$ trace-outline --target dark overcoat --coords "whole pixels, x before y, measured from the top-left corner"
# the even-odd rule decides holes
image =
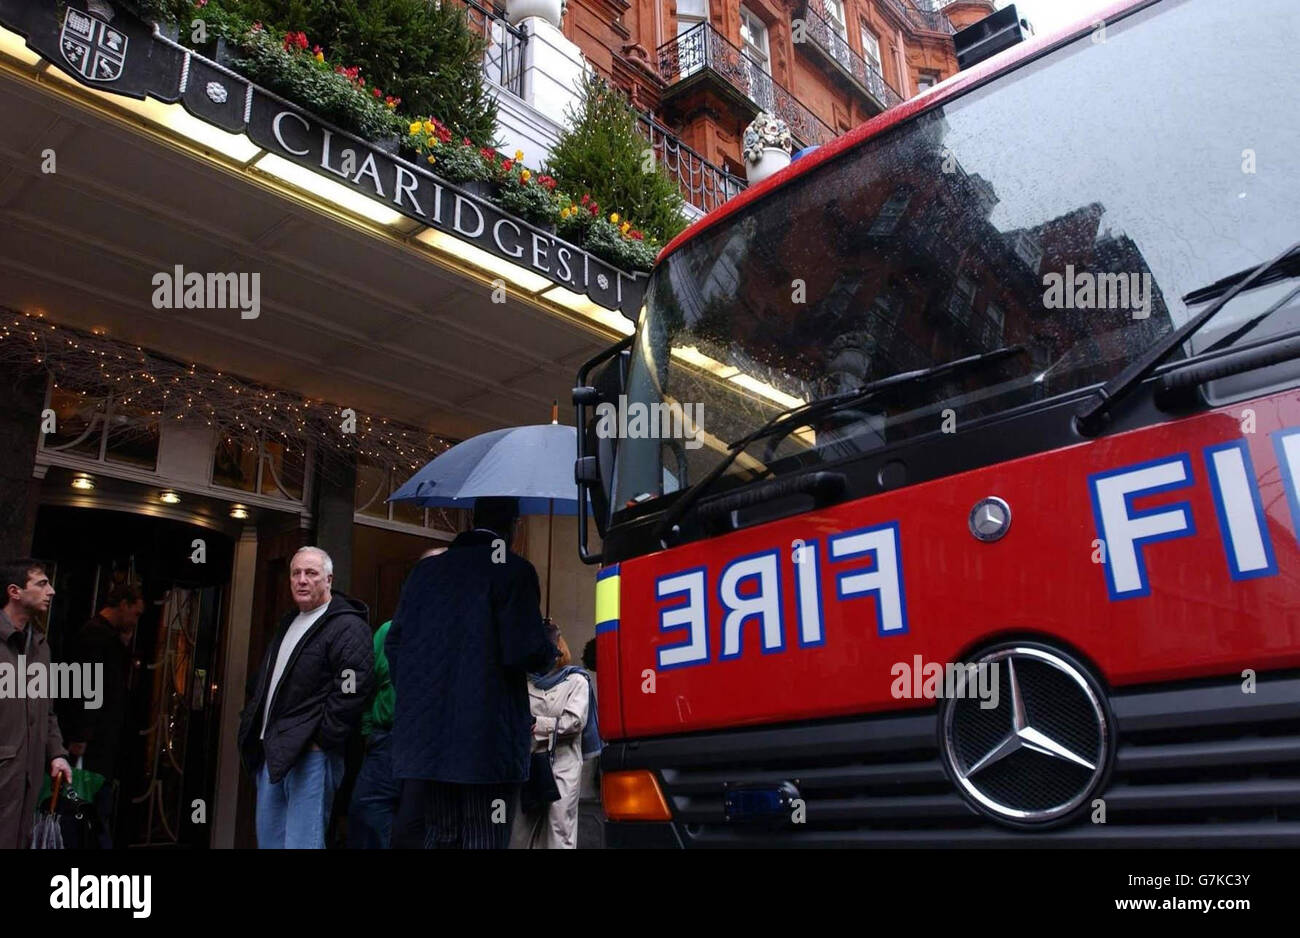
[[[539,609],[540,594],[537,573],[529,561],[507,550],[495,534],[481,529],[460,534],[445,552],[420,561],[405,582],[385,647],[396,696],[395,720],[392,736],[395,777],[458,783],[507,783],[527,779],[531,721],[526,680],[527,672],[548,670],[555,654]]]

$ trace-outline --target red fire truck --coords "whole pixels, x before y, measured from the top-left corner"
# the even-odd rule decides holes
[[[584,366],[578,377],[579,482],[590,495],[601,544],[580,546],[597,573],[597,650],[607,843],[612,846],[1300,845],[1300,195],[1300,123],[1294,97],[1300,16],[1293,0],[1125,2],[1063,34],[1032,39],[982,62],[800,160],[693,225],[659,256],[634,335]]]

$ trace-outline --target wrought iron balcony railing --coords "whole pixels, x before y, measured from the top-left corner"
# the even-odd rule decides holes
[[[483,64],[483,73],[487,79],[519,97],[523,97],[523,56],[528,37],[527,31],[509,24],[505,17],[490,7],[483,6],[473,0],[457,0],[465,9],[470,28],[485,39],[487,43]],[[431,4],[437,0],[425,0]]]
[[[945,14],[940,11],[950,0],[886,0],[887,4],[914,27],[950,35],[956,32]]]
[[[710,73],[737,91],[760,109],[781,118],[790,128],[792,136],[804,145],[821,145],[837,136],[833,130],[796,99],[794,95],[774,80],[764,67],[731,43],[708,23],[702,23],[659,47],[657,55],[661,77],[671,86],[701,72]]]
[[[685,200],[690,204],[706,213],[713,210],[746,188],[746,181],[707,160],[699,153],[685,144],[651,116],[639,115],[639,129],[650,143],[657,164],[662,165],[671,177],[676,180]]]
[[[902,96],[887,83],[879,69],[852,49],[846,37],[837,27],[825,9],[823,0],[807,0],[803,12],[806,35],[810,40],[807,44],[820,51],[843,73],[848,77],[883,110],[902,102]]]

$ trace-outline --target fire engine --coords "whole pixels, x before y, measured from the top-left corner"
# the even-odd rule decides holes
[[[606,837],[609,846],[1300,845],[1300,221],[1300,123],[1293,105],[1300,12],[1290,0],[1259,0],[1247,9],[1213,0],[1129,0],[1074,28],[1007,47],[780,171],[691,226],[659,255],[633,335],[583,366],[574,393],[579,428],[576,473],[601,541],[589,541],[584,497],[579,553],[596,564],[597,665]],[[615,434],[597,407],[693,407],[692,445],[664,434]]]

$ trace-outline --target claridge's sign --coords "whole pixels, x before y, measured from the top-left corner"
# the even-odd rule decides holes
[[[168,103],[180,101],[191,114],[226,131],[247,134],[258,146],[383,203],[397,212],[524,267],[607,308],[635,317],[642,302],[646,276],[623,272],[546,231],[534,227],[473,194],[444,181],[419,166],[320,121],[310,113],[254,85],[200,55],[153,34],[152,27],[110,3],[60,2],[56,0],[0,0],[0,23],[24,35],[30,48],[89,87],[139,98],[151,96]]]

